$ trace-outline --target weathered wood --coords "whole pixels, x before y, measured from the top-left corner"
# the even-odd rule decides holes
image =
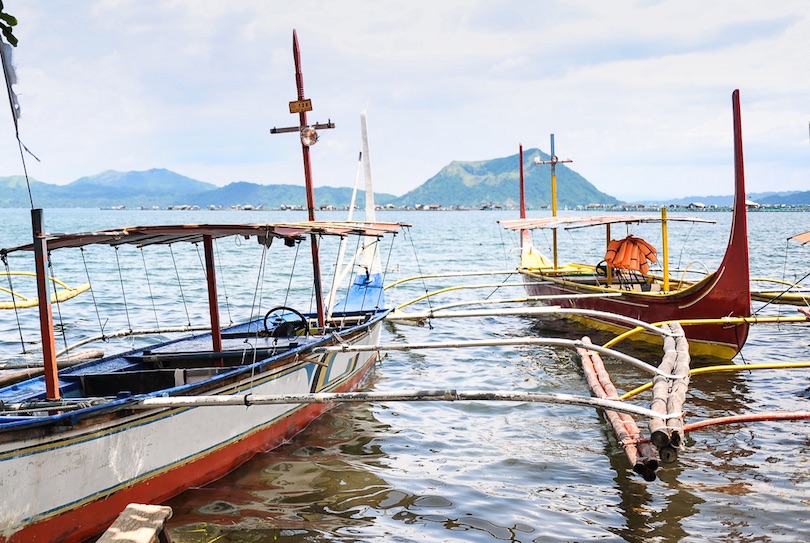
[[[649,423],[652,443],[659,449],[662,461],[672,462],[677,459],[679,449],[682,445],[683,427],[683,417],[667,417],[665,413],[680,413],[684,402],[689,381],[690,356],[688,350],[688,344],[680,324],[676,323],[671,323],[663,326],[672,333],[664,339],[664,347],[665,353],[659,368],[662,372],[680,376],[675,379],[668,379],[659,374],[653,378],[653,399],[649,408],[662,416],[651,418]]]
[[[680,335],[675,338],[677,356],[673,372],[685,376],[672,382],[669,396],[667,400],[667,412],[671,413],[676,412],[681,412],[686,396],[690,379],[689,375],[691,359],[689,353],[688,343],[684,335]],[[670,439],[671,445],[677,449],[682,448],[683,430],[683,416],[667,419],[667,426],[670,431]],[[679,324],[673,324],[670,327],[673,332],[683,331]]]
[[[167,506],[162,506],[132,503],[128,505],[115,521],[96,542],[99,543],[171,543],[171,539],[165,529],[166,522],[172,515],[172,509]]]
[[[641,475],[647,480],[654,480],[658,462],[654,449],[648,445],[639,447],[640,431],[632,416],[626,413],[621,413],[611,410],[606,410],[605,414],[625,452],[629,462],[633,466],[633,470]],[[597,352],[578,347],[577,351],[581,359],[583,371],[594,395],[598,398],[615,401],[619,401],[619,395],[613,384],[601,358]],[[585,344],[590,344],[590,340],[587,336],[581,341]]]

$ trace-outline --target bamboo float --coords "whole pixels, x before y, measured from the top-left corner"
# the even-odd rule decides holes
[[[658,375],[653,378],[653,398],[650,408],[662,415],[650,419],[649,426],[651,434],[651,442],[658,448],[661,460],[669,464],[677,460],[679,450],[682,446],[683,422],[682,418],[669,419],[663,416],[667,412],[681,411],[684,402],[689,380],[689,368],[690,360],[688,344],[681,327],[676,323],[667,325],[676,337],[666,337],[664,341],[664,356],[659,367],[662,371],[673,373],[682,376],[673,380],[667,380]]]
[[[658,463],[655,451],[649,443],[641,440],[641,433],[634,419],[629,414],[607,409],[605,414],[612,426],[634,471],[648,481],[655,480]],[[616,401],[620,401],[615,387],[612,383],[601,358],[597,352],[585,347],[576,349],[580,356],[584,373],[593,393],[596,397]],[[591,344],[590,339],[586,336],[582,341],[586,344]]]

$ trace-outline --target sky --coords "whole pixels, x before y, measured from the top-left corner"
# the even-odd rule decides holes
[[[367,109],[374,191],[401,195],[424,183],[452,161],[483,161],[517,154],[520,146],[548,151],[554,133],[556,154],[603,192],[630,201],[733,193],[731,93],[740,89],[747,188],[749,192],[810,190],[810,3],[805,0],[756,1],[508,0],[315,1],[241,0],[4,0],[5,10],[19,19],[14,60],[18,81],[14,88],[21,106],[20,140],[40,161],[25,153],[29,177],[59,185],[108,170],[135,171],[162,168],[220,186],[235,182],[303,184],[301,149],[297,134],[270,134],[270,128],[298,125],[287,104],[297,98],[292,53],[293,28],[299,37],[305,94],[314,103],[308,122],[335,122],[311,150],[315,186],[354,186],[360,146],[360,112]],[[24,173],[5,97],[0,115],[0,178]]]

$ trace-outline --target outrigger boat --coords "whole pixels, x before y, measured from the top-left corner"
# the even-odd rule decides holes
[[[309,221],[292,223],[146,226],[72,234],[50,234],[43,231],[42,210],[32,209],[33,244],[0,250],[2,258],[33,253],[37,281],[44,375],[0,387],[0,542],[80,542],[103,531],[130,502],[158,503],[188,488],[215,480],[255,455],[287,440],[333,404],[282,402],[262,408],[247,409],[249,396],[348,392],[361,386],[379,355],[377,346],[387,310],[377,269],[355,276],[344,299],[325,302],[321,285],[319,245],[322,239],[355,236],[375,240],[398,231],[403,225],[377,222],[316,222],[308,146],[316,139],[303,107],[299,109],[299,120],[308,199]],[[57,368],[54,326],[46,273],[52,253],[93,247],[118,249],[190,245],[203,248],[210,332],[139,347],[63,369]],[[275,308],[252,310],[247,323],[222,327],[220,321],[215,248],[225,238],[235,238],[243,248],[251,239],[263,256],[262,269],[270,246],[295,247],[309,240],[312,250],[311,286],[317,310],[306,312],[285,306],[284,292],[273,294]],[[241,398],[241,406],[150,406],[148,402],[202,396],[209,398]],[[363,345],[371,349],[360,353],[315,353],[315,349],[337,345]],[[292,34],[299,103],[308,102],[304,97],[297,36]]]
[[[660,219],[648,215],[566,216],[556,216],[556,202],[553,200],[553,217],[527,219],[521,187],[521,219],[500,221],[504,228],[521,232],[521,263],[519,268],[530,296],[555,295],[554,303],[563,307],[598,310],[627,316],[651,323],[678,321],[684,325],[691,353],[729,359],[734,357],[744,345],[748,334],[748,322],[738,319],[732,322],[723,321],[729,317],[748,317],[751,313],[747,227],[739,91],[735,90],[732,95],[734,135],[735,190],[731,231],[723,259],[716,271],[691,284],[678,283],[670,280],[666,242],[666,223],[679,219],[667,218],[665,207]],[[603,264],[599,266],[558,265],[556,251],[556,229],[598,225],[606,227],[608,244]],[[616,224],[629,224],[659,221],[663,226],[663,275],[651,274],[644,264],[658,259],[657,251],[631,237],[620,240],[610,240],[610,226]],[[538,251],[532,242],[530,231],[535,229],[553,229],[555,243],[553,259],[548,259]],[[620,333],[626,329],[622,324],[608,319],[585,319],[589,325]],[[552,155],[552,199],[555,193],[554,167],[559,159]],[[658,341],[653,335],[640,334],[635,338]],[[579,297],[584,294],[601,294],[606,296]]]

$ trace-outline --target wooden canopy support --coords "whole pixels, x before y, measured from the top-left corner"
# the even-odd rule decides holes
[[[205,259],[208,294],[209,309],[212,339],[212,350],[218,352],[222,352],[222,342],[218,303],[215,266],[213,251],[213,240],[211,235],[204,235],[203,240]]]
[[[52,313],[49,290],[47,269],[48,253],[47,245],[43,232],[43,209],[31,209],[33,237],[33,248],[35,256],[35,268],[37,279],[37,291],[40,302],[39,309],[40,331],[41,329],[44,369],[44,373],[46,385],[46,397],[50,400],[57,400],[61,398],[58,383],[58,370],[56,358],[56,351]]]

